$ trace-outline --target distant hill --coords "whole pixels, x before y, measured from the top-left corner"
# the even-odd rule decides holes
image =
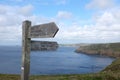
[[[94,55],[95,54],[108,56],[113,57],[120,57],[120,43],[107,43],[105,44],[93,44],[85,46],[81,46],[77,49],[74,51],[78,53],[93,54]]]

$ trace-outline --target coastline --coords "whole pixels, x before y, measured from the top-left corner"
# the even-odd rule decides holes
[[[74,51],[77,53],[82,53],[92,55],[98,55],[107,56],[115,58],[119,58],[120,56],[120,43],[108,43],[106,44],[93,44],[86,46],[81,46],[77,49]]]
[[[120,66],[119,68],[120,62],[120,58],[118,59],[117,59],[114,61],[108,66],[103,70],[101,72],[89,74],[77,74],[63,75],[32,75],[30,76],[30,80],[120,80],[120,75],[119,77],[120,73]],[[20,75],[10,74],[0,74],[0,80],[20,80]],[[117,68],[114,68],[115,67]]]
[[[120,75],[119,77],[120,73],[120,66],[119,68],[120,63],[120,59],[117,59],[114,61],[108,66],[103,70],[97,73],[85,74],[72,74],[66,75],[68,74],[64,75],[32,75],[30,76],[30,80],[120,80]],[[0,80],[20,80],[20,73],[19,75],[17,74],[18,75],[14,74],[0,74]],[[92,55],[98,55],[100,54],[93,54]],[[91,54],[89,54],[85,53],[88,55],[91,55]],[[119,67],[116,67],[117,66]]]

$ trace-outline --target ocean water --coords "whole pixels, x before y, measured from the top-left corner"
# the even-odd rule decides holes
[[[108,57],[96,55],[88,55],[81,53],[76,53],[74,52],[75,48],[73,47],[59,47],[57,51],[31,51],[30,58],[30,74],[33,75],[47,75],[70,74],[80,74],[91,73],[95,73],[100,71],[104,69],[107,65],[111,64],[112,61],[116,59]],[[20,46],[0,46],[0,73],[7,74],[20,74],[21,72],[21,61],[22,51]]]

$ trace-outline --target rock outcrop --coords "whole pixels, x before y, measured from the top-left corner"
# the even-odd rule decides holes
[[[74,51],[78,53],[83,53],[88,54],[95,55],[95,54],[108,56],[113,57],[120,57],[120,43],[111,43],[107,44],[93,44],[86,46],[81,46],[76,50]]]

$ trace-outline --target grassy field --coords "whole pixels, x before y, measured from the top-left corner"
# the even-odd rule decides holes
[[[51,75],[47,76],[43,75],[37,76],[34,75],[30,76],[30,80],[120,80],[120,59],[116,59],[112,64],[107,67],[102,71],[98,73],[92,74],[80,74],[66,75],[55,75],[49,76]],[[20,80],[20,75],[16,75],[4,74],[0,74],[0,80]]]
[[[90,74],[85,74],[77,75],[79,74],[75,75],[63,75],[49,76],[30,76],[30,80],[120,80],[120,74],[119,73],[105,72],[104,73]],[[12,75],[0,74],[0,80],[20,80],[20,76],[18,75]]]

